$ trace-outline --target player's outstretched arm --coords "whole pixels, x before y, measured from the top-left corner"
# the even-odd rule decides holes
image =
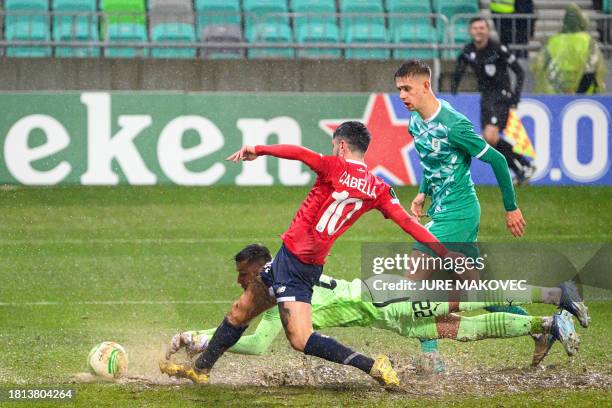
[[[322,168],[323,164],[323,156],[309,149],[300,146],[284,144],[268,145],[244,146],[238,151],[226,158],[226,161],[232,161],[236,163],[239,161],[251,161],[262,155],[267,155],[290,160],[299,160],[316,172]]]
[[[233,346],[228,351],[239,354],[256,355],[263,355],[268,349],[274,339],[282,329],[282,325],[278,311],[274,308],[264,313],[260,322],[252,335],[242,336],[238,343]],[[171,341],[166,355],[166,359],[170,359],[171,355],[175,354],[181,349],[185,349],[188,355],[193,356],[203,352],[206,348],[210,339],[214,334],[217,329],[206,329],[208,330],[182,332],[174,336]]]

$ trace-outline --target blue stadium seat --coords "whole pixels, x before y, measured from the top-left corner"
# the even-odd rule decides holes
[[[295,17],[294,26],[296,32],[299,32],[302,25],[307,24],[336,24],[336,5],[335,0],[292,0],[291,8],[293,12],[302,14]]]
[[[453,16],[460,14],[478,14],[480,11],[477,0],[434,0],[433,5],[433,11],[443,15],[448,19],[448,26],[443,28],[444,24],[439,21],[437,23],[438,31],[440,36],[440,40],[448,39],[452,41],[453,37],[461,42],[466,40],[465,35],[461,32],[466,32],[468,22],[470,18],[469,16],[458,17],[454,19],[457,27],[462,26],[466,26],[462,28],[451,30],[451,26],[453,21]],[[452,36],[449,38],[444,38],[448,36]]]
[[[249,38],[251,34],[251,30],[257,25],[262,24],[271,24],[276,23],[285,25],[289,25],[289,17],[282,13],[288,13],[288,8],[286,0],[244,0],[243,8],[245,13],[245,27],[246,37]]]
[[[388,37],[386,29],[384,25],[370,24],[359,24],[350,26],[345,37],[345,42],[352,44],[361,43],[385,43],[388,41]],[[347,59],[388,59],[390,56],[390,49],[380,49],[354,48],[352,49],[346,49],[345,54]]]
[[[361,26],[370,25],[378,27],[381,26],[385,26],[384,8],[383,9],[382,0],[340,0],[340,13],[358,13],[341,17],[341,23],[342,35],[345,39],[349,32],[353,26]],[[356,32],[362,31],[364,28],[358,28]],[[378,30],[378,28],[374,28],[371,30]],[[370,15],[370,13],[374,13],[374,15]]]
[[[5,37],[7,40],[22,41],[50,41],[50,22],[47,13],[49,5],[47,0],[6,0],[4,6],[6,12],[5,25]],[[18,46],[16,47],[7,47],[6,55],[16,57],[43,57],[51,55],[51,47],[40,47]]]
[[[272,22],[274,23],[262,23],[252,28],[251,32],[247,34],[247,39],[251,42],[286,43],[292,41],[292,37],[291,28],[286,24]],[[248,51],[248,58],[294,58],[294,50],[290,48],[274,48],[250,48]]]
[[[109,42],[120,44],[122,42],[147,42],[147,36],[144,25],[137,23],[118,23],[116,24],[109,24],[106,35]],[[113,58],[131,58],[148,55],[148,50],[144,48],[122,47],[108,47],[105,51],[105,56]]]
[[[242,19],[241,13],[240,0],[196,0],[195,4],[197,27],[196,26],[197,33],[200,38],[205,27],[212,24],[217,25],[241,25]]]
[[[152,33],[152,41],[161,43],[165,42],[184,43],[195,43],[195,31],[193,25],[180,23],[169,23],[165,24],[159,24],[154,27]],[[150,55],[157,58],[195,58],[196,54],[196,48],[153,48]]]
[[[314,23],[302,24],[296,36],[299,43],[339,43],[339,32],[338,27],[334,24]],[[340,58],[342,54],[339,48],[311,48],[298,51],[298,57],[309,58]]]
[[[393,42],[397,44],[437,44],[437,35],[435,30],[428,21],[423,21],[419,24],[408,22],[397,26],[393,35]],[[431,59],[436,58],[437,52],[435,49],[395,49],[392,56],[396,59],[410,59],[414,58],[427,59]]]
[[[49,4],[48,0],[4,0],[4,10],[28,10],[47,11],[49,8]]]
[[[32,20],[28,21],[20,20],[7,21],[5,36],[8,41],[50,41],[49,24],[44,20]],[[25,46],[12,46],[6,48],[6,56],[13,57],[44,57],[51,56],[51,47]]]
[[[76,23],[69,21],[61,21],[53,28],[53,39],[56,41],[80,41],[84,42],[93,41],[98,41],[98,26],[91,23],[77,21]],[[55,53],[56,56],[61,57],[100,57],[100,49],[97,47],[57,47]]]
[[[55,13],[67,13],[63,14],[55,15],[53,19],[53,34],[52,36],[55,41],[98,41],[99,37],[98,32],[98,18],[96,14],[97,9],[96,0],[53,0],[52,4],[52,8]],[[100,55],[99,48],[76,48],[64,47],[56,49],[56,56],[67,57],[96,57]]]
[[[412,17],[399,15],[392,15],[395,14],[431,14],[432,10],[430,2],[426,0],[387,0],[387,10],[391,15],[389,17],[389,32],[393,34],[396,30],[396,26],[409,22],[417,24],[421,23],[428,18],[423,16]]]

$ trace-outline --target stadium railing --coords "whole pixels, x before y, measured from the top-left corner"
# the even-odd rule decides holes
[[[0,10],[0,17],[4,23],[5,34],[0,41],[0,50],[4,50],[8,47],[49,47],[56,52],[58,48],[85,48],[100,49],[103,56],[108,48],[135,48],[139,50],[150,50],[156,48],[197,49],[200,57],[205,56],[207,50],[239,49],[237,50],[271,48],[271,43],[255,36],[253,41],[246,41],[247,29],[243,30],[243,39],[239,42],[202,41],[198,23],[203,16],[210,17],[211,21],[223,21],[225,13],[194,13],[195,18],[194,29],[196,33],[194,42],[151,41],[151,26],[146,26],[146,41],[127,41],[116,42],[107,40],[106,28],[110,23],[108,13],[98,12],[37,12]],[[442,14],[378,13],[329,13],[328,17],[334,17],[338,28],[342,33],[344,21],[357,20],[362,19],[367,26],[367,20],[384,19],[386,29],[390,28],[391,20],[428,21],[439,36],[436,41],[426,42],[393,43],[392,33],[388,33],[386,41],[352,43],[344,41],[346,35],[340,34],[339,42],[298,42],[293,34],[290,41],[272,43],[274,48],[287,48],[295,50],[320,49],[340,49],[344,52],[353,49],[416,50],[435,50],[435,58],[454,58],[454,53],[463,46],[463,42],[457,41],[457,33],[462,33],[464,41],[469,19],[482,14],[456,14],[450,20]],[[57,40],[54,35],[54,26],[60,18],[70,18],[76,31],[79,18],[92,21],[97,32],[90,36],[99,39],[89,40]],[[240,13],[242,22],[250,20],[253,27],[280,19],[285,19],[294,33],[300,18],[307,20],[310,16],[314,19],[325,17],[325,13],[286,13],[256,14]],[[21,26],[32,35],[35,22],[42,21],[48,31],[47,39],[7,39],[7,18],[31,22]],[[610,52],[612,48],[611,30],[612,26],[612,15],[597,14],[588,16],[600,29],[601,35],[602,50]],[[536,51],[542,46],[536,43],[529,44],[509,44],[511,49],[518,50]],[[503,16],[509,19],[541,19],[538,15],[511,14]],[[167,15],[168,26],[172,25],[173,17],[177,17],[177,24],[181,22],[178,15]],[[128,18],[143,13],[133,13],[124,15]],[[151,20],[151,16],[148,12],[145,25]],[[150,56],[150,52],[143,52],[140,57]],[[117,19],[119,15],[113,14],[113,18]]]

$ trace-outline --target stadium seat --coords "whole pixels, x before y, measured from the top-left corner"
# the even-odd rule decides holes
[[[241,25],[242,20],[241,15],[240,0],[196,0],[195,4],[197,27],[197,31],[200,36],[203,32],[205,27],[211,24],[216,25],[229,25],[227,26]]]
[[[273,22],[271,23],[262,23],[252,28],[251,32],[247,34],[247,39],[251,42],[255,42],[284,43],[292,41],[292,35],[290,27],[286,24]],[[290,48],[250,48],[248,51],[248,58],[294,58],[294,50]]]
[[[171,5],[180,9],[188,9],[193,11],[194,5],[192,0],[148,0],[148,9],[151,10],[157,7],[162,6],[166,6]]]
[[[117,43],[126,42],[147,42],[147,36],[144,24],[123,23],[125,24],[113,24],[109,25],[106,35],[109,42]],[[130,58],[148,55],[148,49],[144,48],[122,47],[108,47],[105,51],[105,56],[113,58]]]
[[[157,24],[152,30],[152,41],[160,43],[166,42],[181,43],[195,43],[195,33],[193,24],[175,23],[167,23],[165,24]],[[195,58],[196,54],[196,48],[153,48],[151,52],[151,56],[157,58]]]
[[[201,37],[203,42],[234,43],[243,42],[241,27],[238,25],[232,25],[212,24],[206,26],[202,31]],[[226,49],[204,49],[202,55],[204,58],[217,59],[242,58],[245,54],[245,49],[228,48]]]
[[[339,32],[338,27],[334,24],[323,24],[314,22],[316,23],[306,23],[301,26],[297,34],[297,41],[300,43],[335,43],[339,42]],[[340,48],[313,48],[309,49],[303,49],[298,51],[298,57],[309,58],[340,58],[342,54]]]
[[[6,39],[9,41],[50,41],[49,25],[47,21],[43,19],[31,19],[30,21],[18,20],[8,21],[6,25]],[[51,56],[51,47],[21,46],[7,47],[5,56],[14,57],[44,57]]]
[[[336,24],[336,7],[335,0],[292,0],[291,8],[294,13],[300,13],[304,15],[295,16],[294,25],[295,31],[299,32],[302,25],[311,23],[326,24]]]
[[[245,27],[246,37],[249,38],[251,34],[251,30],[257,25],[262,24],[271,24],[276,23],[284,25],[289,25],[289,17],[281,13],[288,13],[288,9],[286,0],[244,0],[243,6],[245,14]]]
[[[460,32],[463,30],[454,30],[451,28],[453,21],[458,25],[465,25],[467,28],[467,24],[470,18],[469,16],[464,16],[453,19],[453,16],[460,14],[478,14],[480,11],[477,0],[434,0],[433,5],[433,11],[443,15],[448,19],[448,26],[442,28],[443,24],[441,21],[437,22],[438,31],[440,36],[440,40],[444,39],[445,35],[448,35],[450,41],[458,35],[457,39],[462,38]]]
[[[437,44],[437,38],[436,31],[427,20],[416,24],[411,22],[397,25],[393,35],[393,42],[397,44]],[[396,59],[409,59],[413,58],[430,59],[436,58],[438,52],[434,49],[395,49],[392,56]]]
[[[146,23],[146,8],[144,0],[101,0],[101,9],[106,15],[102,29],[104,33],[105,26],[112,24],[139,24],[144,26]]]
[[[4,0],[4,9],[8,11],[13,10],[34,10],[47,11],[49,8],[49,4],[48,0]]]
[[[149,26],[152,31],[158,24],[183,24],[194,25],[194,15],[193,11],[189,5],[181,4],[183,5],[168,3],[170,4],[156,5],[150,9],[149,16]]]
[[[53,32],[53,39],[56,41],[80,41],[84,42],[93,41],[98,41],[98,28],[96,24],[78,21],[75,23],[68,21],[62,21],[57,24],[59,25],[54,25]],[[100,51],[98,47],[57,47],[55,53],[56,56],[61,57],[99,57]]]
[[[398,15],[401,14],[431,14],[432,10],[429,1],[417,0],[387,0],[387,11],[393,15],[388,16],[389,22],[389,31],[393,36],[397,26],[408,22],[412,22],[416,24],[420,24],[428,18],[424,16],[416,16],[414,17]]]
[[[55,41],[98,41],[99,37],[98,32],[98,27],[97,6],[95,0],[53,0],[52,4],[52,8],[55,13],[67,13],[65,14],[55,15],[53,19],[53,34],[52,36]],[[55,56],[66,57],[96,57],[100,55],[99,48],[90,47],[79,48],[64,47],[56,49]]]
[[[347,13],[359,13],[357,14],[342,16],[341,21],[342,35],[345,39],[349,32],[353,26],[359,26],[370,25],[378,27],[381,26],[385,26],[384,8],[383,9],[382,0],[340,0],[340,12],[344,14]],[[357,31],[363,31],[363,28],[358,28]],[[375,15],[370,15],[367,13],[375,13]],[[374,28],[373,30],[378,30],[378,28]]]
[[[5,25],[5,36],[6,40],[23,41],[50,41],[50,22],[47,14],[49,5],[47,0],[6,0],[4,3],[4,8],[6,12]],[[7,47],[5,55],[13,57],[43,57],[51,55],[51,47],[44,47],[16,46],[18,47]]]
[[[350,27],[347,32],[345,38],[345,42],[350,44],[363,43],[386,43],[388,40],[387,32],[384,25],[370,24],[358,24]],[[347,59],[388,59],[390,56],[390,49],[362,49],[354,48],[352,49],[346,49],[345,55]]]

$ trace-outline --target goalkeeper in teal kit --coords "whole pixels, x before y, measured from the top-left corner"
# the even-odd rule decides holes
[[[483,308],[490,305],[497,306],[506,304],[513,294],[507,292],[489,302],[464,302],[458,303],[438,302],[431,317],[417,319],[419,308],[410,302],[400,302],[381,307],[362,299],[362,293],[365,283],[357,279],[349,282],[322,275],[318,284],[314,287],[312,300],[313,314],[313,326],[317,329],[336,327],[372,327],[393,331],[404,337],[433,339],[444,338],[467,341],[489,338],[505,338],[529,335],[548,334],[563,344],[567,353],[572,356],[577,350],[579,341],[569,314],[565,313],[549,317],[526,316],[506,313],[493,313],[470,317],[457,316],[451,313]],[[277,308],[265,312],[254,333],[243,337],[228,351],[236,353],[258,355],[264,354],[274,339],[283,329]],[[271,259],[268,249],[258,243],[247,246],[235,256],[239,284],[245,289],[259,272],[262,266]],[[171,355],[184,348],[190,356],[203,352],[216,329],[196,331],[186,331],[173,336],[166,358],[170,359]],[[563,291],[558,288],[537,288],[538,297],[535,301],[562,305]],[[549,351],[550,347],[535,351],[532,364],[538,364]]]
[[[516,237],[523,237],[525,222],[516,202],[514,189],[506,160],[499,152],[489,146],[483,138],[476,134],[470,121],[445,101],[437,99],[431,88],[431,68],[421,60],[409,60],[401,66],[395,74],[395,84],[399,92],[399,97],[410,112],[409,130],[420,158],[423,174],[418,194],[411,204],[411,212],[418,217],[425,215],[423,210],[426,197],[431,196],[431,204],[426,214],[432,219],[425,226],[430,232],[451,249],[472,257],[477,257],[476,244],[480,222],[480,206],[469,171],[473,157],[491,165],[501,191],[507,229]],[[420,343],[424,358],[435,361],[429,364],[438,372],[444,371],[444,367],[437,351],[437,341],[431,340]],[[514,306],[487,306],[487,310],[526,314],[522,308]],[[430,270],[412,271],[406,278],[416,280],[427,279]],[[587,309],[580,301],[581,307],[573,314],[581,316],[581,323],[585,328],[588,323]],[[413,256],[421,256],[432,253],[429,249],[416,243]],[[467,279],[478,279],[477,270],[471,275],[466,275]],[[540,346],[544,347],[546,336],[542,336]]]

